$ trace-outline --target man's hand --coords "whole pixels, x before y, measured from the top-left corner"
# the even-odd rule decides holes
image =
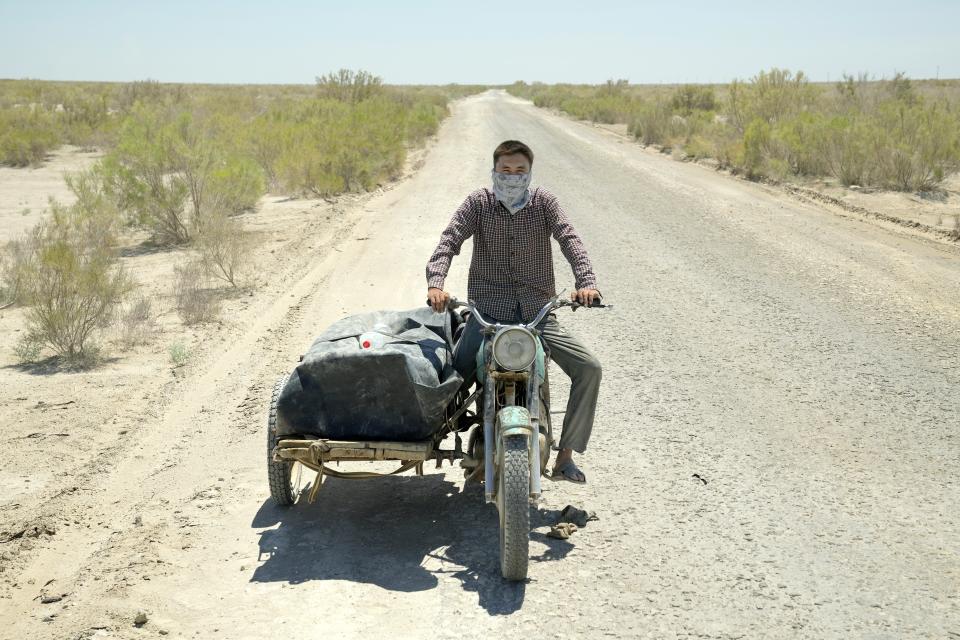
[[[584,288],[570,293],[571,301],[575,301],[585,306],[588,306],[592,304],[594,300],[600,299],[600,293],[597,289]]]
[[[450,294],[436,287],[432,287],[428,289],[428,302],[435,312],[444,312],[451,297]]]

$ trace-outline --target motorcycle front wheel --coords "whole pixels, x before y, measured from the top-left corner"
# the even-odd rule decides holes
[[[505,579],[515,581],[526,580],[528,571],[530,522],[529,494],[530,488],[530,464],[526,436],[507,436],[503,443],[503,462],[497,481],[497,505],[499,510],[501,571]]]

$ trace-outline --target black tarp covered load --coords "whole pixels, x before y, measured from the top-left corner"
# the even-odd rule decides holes
[[[382,311],[350,316],[332,325],[317,338],[289,378],[278,400],[277,429],[278,436],[308,435],[341,440],[383,440],[406,441],[426,439],[438,431],[445,418],[444,412],[462,384],[462,379],[452,366],[452,331],[450,313],[433,313],[429,307],[406,311]],[[358,337],[375,329],[385,336],[382,346],[362,348]]]

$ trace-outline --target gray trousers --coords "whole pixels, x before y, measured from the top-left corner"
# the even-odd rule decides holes
[[[582,454],[585,450],[592,431],[602,374],[601,364],[584,344],[561,327],[554,314],[550,314],[538,327],[544,340],[549,347],[550,357],[571,380],[571,387],[559,444],[560,448],[570,448]],[[475,380],[476,357],[483,338],[479,322],[471,316],[454,351],[454,366],[467,382]]]

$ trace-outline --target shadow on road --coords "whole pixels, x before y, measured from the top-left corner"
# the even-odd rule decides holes
[[[72,361],[60,356],[50,356],[41,360],[9,364],[0,367],[5,370],[12,370],[32,375],[43,376],[65,373],[82,373],[105,367],[120,361],[119,357],[90,357],[89,359]]]
[[[306,504],[306,491],[293,508],[281,508],[268,498],[257,512],[251,526],[258,529],[277,526],[260,532],[260,564],[251,581],[301,583],[316,580],[347,580],[378,585],[386,589],[408,592],[437,588],[440,576],[447,574],[457,578],[465,590],[477,593],[480,606],[493,616],[512,613],[523,605],[525,584],[507,582],[500,576],[497,509],[483,503],[482,489],[475,485],[462,492],[440,473],[418,477],[398,477],[353,481],[330,478],[325,481],[315,504]],[[535,530],[531,536],[531,572],[537,562],[563,559],[573,547],[571,542],[553,539]],[[541,510],[530,513],[532,529],[554,523],[558,512]]]

